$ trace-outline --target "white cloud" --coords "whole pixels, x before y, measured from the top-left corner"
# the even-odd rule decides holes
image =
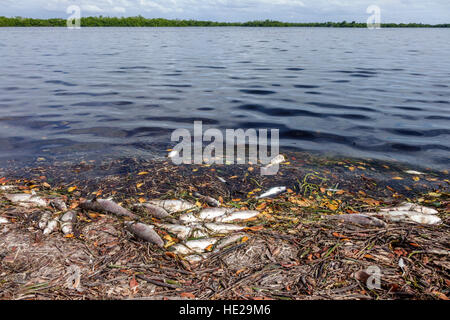
[[[104,10],[95,5],[89,4],[83,4],[85,5],[81,5],[81,10],[86,12],[95,13],[99,13],[104,12]]]

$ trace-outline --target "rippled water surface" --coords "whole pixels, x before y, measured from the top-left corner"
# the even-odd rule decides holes
[[[281,146],[354,156],[396,160],[412,164],[440,168],[448,167],[450,155],[450,29],[384,29],[380,30],[313,28],[83,28],[79,30],[68,30],[64,28],[1,28],[0,36],[0,161],[41,157],[119,156],[130,155],[162,155],[171,144],[170,135],[175,128],[192,128],[193,120],[202,120],[205,128],[280,128]]]

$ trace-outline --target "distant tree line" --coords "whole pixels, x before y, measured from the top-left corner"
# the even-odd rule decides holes
[[[81,26],[84,27],[217,27],[228,26],[251,27],[334,27],[357,28],[365,28],[367,24],[353,21],[310,23],[295,23],[266,20],[243,22],[220,22],[208,21],[186,20],[172,20],[160,18],[148,19],[141,16],[131,17],[107,17],[100,16],[96,17],[87,17],[81,18]],[[0,16],[0,27],[66,27],[66,20],[57,18],[51,19],[38,19],[18,17],[8,17]],[[450,24],[438,24],[434,25],[415,23],[382,23],[381,28],[449,28]]]

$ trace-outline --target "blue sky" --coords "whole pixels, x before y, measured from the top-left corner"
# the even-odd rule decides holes
[[[318,21],[339,21],[343,20],[365,22],[369,16],[366,12],[368,5],[378,5],[381,9],[381,22],[418,22],[435,24],[450,22],[450,0],[0,0],[0,15],[7,16],[22,16],[39,18],[62,17],[67,17],[66,8],[72,4],[79,5],[82,10],[82,16],[102,15],[107,16],[127,16],[142,15],[149,18],[159,17],[170,18],[196,19],[222,21],[242,21],[266,19],[303,22]]]

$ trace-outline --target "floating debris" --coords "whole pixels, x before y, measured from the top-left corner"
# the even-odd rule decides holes
[[[152,200],[148,202],[164,209],[168,212],[170,213],[174,213],[191,209],[196,208],[196,205],[184,200]]]
[[[126,216],[135,219],[139,217],[128,210],[122,207],[111,200],[101,199],[93,199],[95,200],[90,200],[80,203],[79,207],[83,209],[107,213],[114,214],[118,216]]]
[[[137,207],[142,208],[144,212],[156,218],[161,219],[165,218],[169,216],[169,213],[164,209],[156,205],[155,205],[148,203],[142,203],[144,204],[139,203],[134,206]]]
[[[386,227],[386,223],[383,221],[375,217],[370,216],[365,214],[343,214],[341,215],[337,215],[325,216],[325,218],[330,219],[334,219],[342,221],[347,222],[353,223],[366,226],[382,227]]]
[[[286,187],[285,186],[281,186],[279,187],[274,187],[270,189],[264,193],[257,197],[257,199],[265,198],[268,197],[272,197],[282,193],[286,191]]]
[[[220,202],[217,200],[211,197],[202,195],[200,193],[196,192],[194,194],[195,197],[199,198],[204,201],[209,205],[214,207],[218,207],[220,206]]]
[[[215,221],[220,222],[230,222],[234,221],[251,219],[259,214],[259,212],[255,210],[245,210],[241,211],[236,211],[219,217],[215,219]]]
[[[133,222],[127,221],[125,224],[126,228],[136,236],[141,239],[145,240],[145,241],[153,243],[159,246],[159,247],[163,247],[164,243],[160,236],[153,230],[153,226],[151,226],[141,223],[137,222]]]

